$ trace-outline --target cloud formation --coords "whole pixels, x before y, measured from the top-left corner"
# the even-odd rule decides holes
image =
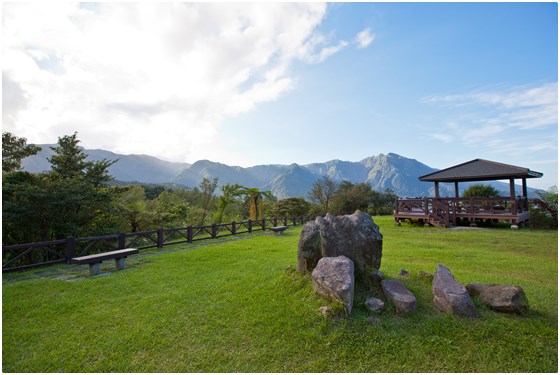
[[[194,155],[205,155],[204,149],[214,142],[223,117],[246,112],[263,102],[274,101],[294,88],[297,81],[290,69],[294,62],[320,63],[347,46],[347,41],[333,41],[316,31],[327,12],[326,4],[316,3],[235,4],[177,3],[101,3],[92,5],[72,3],[3,4],[3,58],[3,128],[36,143],[53,142],[59,136],[72,133],[77,130],[86,147],[94,146],[124,153],[147,153],[173,160],[185,160]],[[361,39],[360,45],[367,45],[374,39],[367,28]]]
[[[358,47],[361,48],[365,48],[369,46],[374,40],[375,38],[375,34],[372,34],[372,33],[370,28],[366,28],[360,32],[356,35],[356,42],[358,43]]]
[[[422,99],[422,103],[429,104],[451,109],[454,117],[453,125],[444,125],[428,134],[429,138],[447,143],[458,142],[468,146],[480,146],[499,154],[514,155],[521,151],[526,154],[548,151],[557,151],[557,136],[549,130],[557,129],[558,119],[558,84],[556,82],[522,87],[512,87],[490,90],[483,90],[461,94],[432,96]],[[442,113],[441,117],[447,116]]]

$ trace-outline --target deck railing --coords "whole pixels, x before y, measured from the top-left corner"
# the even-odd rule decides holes
[[[437,202],[439,209],[442,203],[450,207],[451,212],[458,213],[466,213],[489,212],[497,214],[507,212],[514,214],[527,211],[529,208],[527,197],[517,197],[514,201],[507,197],[465,197],[461,198],[443,197],[439,198],[411,198],[397,199],[395,206],[395,213],[423,212],[426,214],[432,213],[434,208],[434,203]]]
[[[125,248],[134,247],[142,250],[152,248],[161,248],[165,246],[235,235],[257,231],[264,231],[269,227],[276,226],[280,224],[286,226],[302,224],[315,218],[315,216],[302,216],[298,217],[269,218],[208,225],[204,226],[190,226],[178,228],[159,228],[155,230],[129,233],[122,233],[90,237],[69,237],[65,239],[32,243],[2,246],[2,272],[17,271],[40,266],[64,263],[69,263],[71,258]]]

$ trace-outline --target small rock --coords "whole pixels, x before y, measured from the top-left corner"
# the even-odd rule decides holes
[[[408,279],[409,275],[409,272],[403,269],[404,270],[400,270],[397,275],[399,277]]]
[[[332,315],[332,311],[330,307],[328,306],[321,306],[319,309],[319,311],[322,315],[323,317],[327,317],[331,315]]]
[[[432,285],[432,291],[434,298],[433,300],[435,307],[444,312],[470,317],[475,317],[479,315],[470,296],[466,289],[463,285],[456,281],[448,268],[441,264],[439,264],[435,273]]]
[[[380,284],[382,279],[383,279],[383,274],[382,272],[378,270],[374,270],[372,273],[372,276],[374,283],[379,284]]]
[[[385,302],[380,299],[372,297],[370,297],[365,301],[365,305],[367,309],[373,312],[379,312],[383,310],[384,308],[384,303]]]
[[[312,273],[313,287],[316,292],[333,300],[343,303],[346,308],[347,313],[350,314],[353,306],[354,290],[354,265],[351,259],[344,256],[339,256],[335,257],[325,257],[321,258]]]
[[[499,312],[516,313],[520,313],[526,311],[528,307],[528,303],[527,298],[522,288],[518,286],[495,284],[485,284],[473,283],[467,285],[466,288],[471,297],[477,297],[486,305],[491,309]]]
[[[396,312],[399,314],[408,313],[412,312],[416,310],[417,301],[415,297],[400,281],[396,280],[382,280],[382,287],[386,298],[393,302],[396,308]]]
[[[430,273],[423,271],[418,271],[417,274],[418,278],[431,282],[433,281],[434,275]]]
[[[366,320],[368,323],[373,324],[371,325],[378,324],[380,322],[379,318],[375,317],[367,317]]]

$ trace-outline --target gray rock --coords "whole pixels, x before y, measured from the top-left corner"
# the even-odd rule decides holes
[[[373,325],[378,324],[380,322],[379,318],[375,317],[368,317],[367,316],[366,321],[369,323]]]
[[[321,306],[319,309],[319,311],[323,317],[327,317],[331,315],[332,315],[332,311],[330,307],[328,306]]]
[[[328,257],[321,258],[312,273],[313,286],[316,292],[333,300],[341,302],[346,307],[346,311],[350,314],[352,309],[354,293],[354,266],[352,260],[344,256]]]
[[[432,284],[433,301],[435,306],[441,311],[458,315],[469,317],[475,317],[479,315],[470,296],[466,289],[463,285],[456,281],[454,277],[448,268],[440,264],[436,270]]]
[[[497,284],[485,284],[473,283],[467,285],[466,288],[471,297],[475,298],[476,297],[491,309],[499,312],[516,313],[520,313],[525,312],[528,308],[528,301],[524,291],[521,287],[517,286]]]
[[[382,280],[382,286],[385,296],[388,300],[392,301],[396,308],[396,312],[399,314],[414,312],[416,310],[417,302],[415,297],[400,281],[396,280]]]
[[[418,278],[422,279],[423,280],[428,281],[431,283],[433,281],[434,275],[430,273],[423,271],[418,271],[417,274]]]
[[[408,279],[409,275],[409,272],[403,269],[404,270],[400,270],[397,275],[399,277]]]
[[[373,272],[379,270],[381,264],[382,248],[382,236],[377,226],[369,215],[358,210],[352,215],[335,216],[329,213],[324,217],[319,217],[314,221],[305,224],[301,233],[298,245],[298,262],[297,271],[303,274],[313,271],[321,258],[326,257],[346,256],[354,262],[356,277],[360,282],[373,283]]]
[[[380,284],[382,279],[383,279],[383,274],[382,272],[378,270],[374,270],[372,273],[372,278],[374,282],[375,283]]]
[[[365,305],[367,309],[373,312],[379,312],[383,310],[385,305],[384,301],[380,299],[372,297],[370,297],[365,301]]]

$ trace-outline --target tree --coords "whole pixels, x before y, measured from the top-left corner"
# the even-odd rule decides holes
[[[332,206],[331,210],[338,214],[351,214],[358,210],[366,210],[373,198],[373,191],[369,183],[360,183],[354,184],[348,181],[342,181],[340,184],[338,189],[332,198]]]
[[[270,191],[262,191],[257,188],[249,188],[241,186],[238,190],[237,194],[245,196],[245,202],[249,204],[249,217],[254,220],[261,220],[264,216],[264,197],[272,198],[273,196]]]
[[[153,199],[155,213],[160,227],[166,227],[173,228],[186,226],[190,216],[190,205],[186,198],[184,189],[172,191],[169,190],[163,191],[154,201]]]
[[[536,198],[532,199],[530,208],[531,214],[530,222],[533,227],[556,229],[558,228],[558,191],[556,186],[554,186],[545,191],[538,191],[536,194]]]
[[[392,214],[395,207],[395,201],[397,198],[397,196],[391,189],[387,188],[384,192],[374,191],[373,192],[372,200],[370,202],[368,206],[368,213],[371,215],[385,215]]]
[[[77,131],[72,135],[67,135],[59,138],[57,146],[50,148],[55,152],[48,160],[51,164],[52,172],[53,176],[66,180],[74,178],[85,178],[87,181],[95,186],[99,186],[110,181],[112,178],[108,172],[108,168],[119,160],[111,160],[104,159],[96,162],[86,161],[87,156],[78,145],[80,141],[77,138]]]
[[[241,186],[237,184],[230,184],[228,183],[221,187],[222,195],[218,197],[218,211],[216,219],[216,223],[222,223],[223,218],[226,208],[236,201],[239,194],[239,190],[241,189]]]
[[[96,219],[109,211],[113,197],[113,191],[106,183],[112,178],[106,169],[115,161],[88,162],[84,161],[87,156],[77,147],[78,141],[75,135],[59,138],[58,146],[52,149],[56,152],[50,159],[53,170],[46,174],[35,175],[24,172],[13,172],[13,176],[6,175],[3,186],[3,217],[6,221],[2,228],[8,232],[2,238],[9,238],[20,243],[21,238],[29,242],[64,238],[68,236],[78,236],[90,234]]]
[[[463,191],[463,197],[496,197],[500,195],[500,194],[495,188],[490,185],[483,184],[479,183],[480,184],[475,184],[471,185]]]
[[[124,188],[116,198],[114,202],[117,214],[126,224],[126,228],[120,228],[124,231],[137,232],[150,229],[150,226],[155,223],[155,215],[150,208],[146,198],[144,188],[138,185],[133,185]]]
[[[24,138],[20,138],[8,132],[2,132],[2,169],[3,173],[10,173],[21,169],[21,164],[22,160],[29,156],[37,154],[41,149],[40,147],[33,144],[27,145],[27,140]]]
[[[331,179],[327,176],[323,176],[320,180],[316,181],[313,185],[312,188],[308,194],[310,201],[319,205],[322,214],[326,214],[329,210],[329,205],[334,195],[338,189],[338,184]]]
[[[299,197],[293,197],[280,200],[274,203],[271,209],[272,215],[276,217],[298,217],[307,215],[310,212],[311,204],[304,199]]]
[[[204,177],[202,181],[199,185],[203,195],[203,200],[202,204],[203,212],[199,226],[203,226],[210,207],[211,202],[218,182],[218,178],[214,178],[211,182],[208,178]]]

